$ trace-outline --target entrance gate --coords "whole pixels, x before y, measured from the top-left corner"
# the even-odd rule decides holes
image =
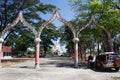
[[[68,22],[60,16],[58,9],[56,9],[53,15],[48,21],[44,23],[40,26],[38,31],[34,29],[36,28],[32,27],[32,25],[31,25],[25,20],[23,16],[22,12],[21,10],[18,16],[15,20],[10,26],[5,28],[2,32],[0,36],[0,66],[2,66],[1,63],[1,56],[3,52],[2,51],[2,43],[4,42],[4,38],[3,37],[6,32],[13,28],[20,22],[26,27],[32,31],[33,31],[35,37],[34,41],[36,46],[35,47],[35,56],[36,54],[35,59],[35,68],[38,69],[40,68],[39,63],[39,58],[40,48],[41,34],[43,29],[49,24],[53,22],[56,18],[63,23],[68,26],[69,29],[71,30],[74,37],[73,39],[74,45],[74,51],[75,57],[74,61],[75,67],[78,67],[78,47],[79,37],[78,39],[77,34],[75,30],[69,22]]]

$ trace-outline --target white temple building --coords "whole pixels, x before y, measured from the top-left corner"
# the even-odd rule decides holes
[[[60,45],[59,41],[58,39],[54,45],[53,50],[53,52],[54,54],[60,56],[64,53],[63,52]]]

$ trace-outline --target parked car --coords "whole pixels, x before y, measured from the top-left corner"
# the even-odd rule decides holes
[[[120,67],[120,57],[117,53],[111,52],[104,52],[106,53],[101,53],[95,57],[94,61],[91,61],[92,67],[94,66],[94,67],[99,69],[106,68],[113,68],[117,71],[119,71]]]

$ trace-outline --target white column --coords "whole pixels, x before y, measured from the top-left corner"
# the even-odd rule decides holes
[[[0,38],[0,67],[2,67],[1,63],[1,59],[3,54],[2,48],[2,44],[4,40],[3,38]]]
[[[40,43],[41,39],[39,38],[35,38],[35,40],[34,40],[36,44],[35,47],[35,69],[40,69],[39,63],[39,59],[40,49]]]
[[[79,38],[73,38],[74,46],[74,63],[76,68],[78,68],[78,46]]]

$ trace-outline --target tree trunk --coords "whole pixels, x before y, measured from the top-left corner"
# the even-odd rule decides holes
[[[107,41],[107,51],[110,52],[114,52],[113,46],[113,42],[112,39],[111,34],[107,29],[103,28],[103,29],[105,33],[107,38],[106,37]]]
[[[83,47],[84,46],[83,50],[84,49],[83,53],[84,55],[84,59],[86,62],[86,45],[84,43]]]
[[[99,43],[100,43],[98,39],[97,44],[97,48],[98,46],[97,52],[99,56],[100,52]]]
[[[92,44],[90,44],[90,55],[92,55]]]

